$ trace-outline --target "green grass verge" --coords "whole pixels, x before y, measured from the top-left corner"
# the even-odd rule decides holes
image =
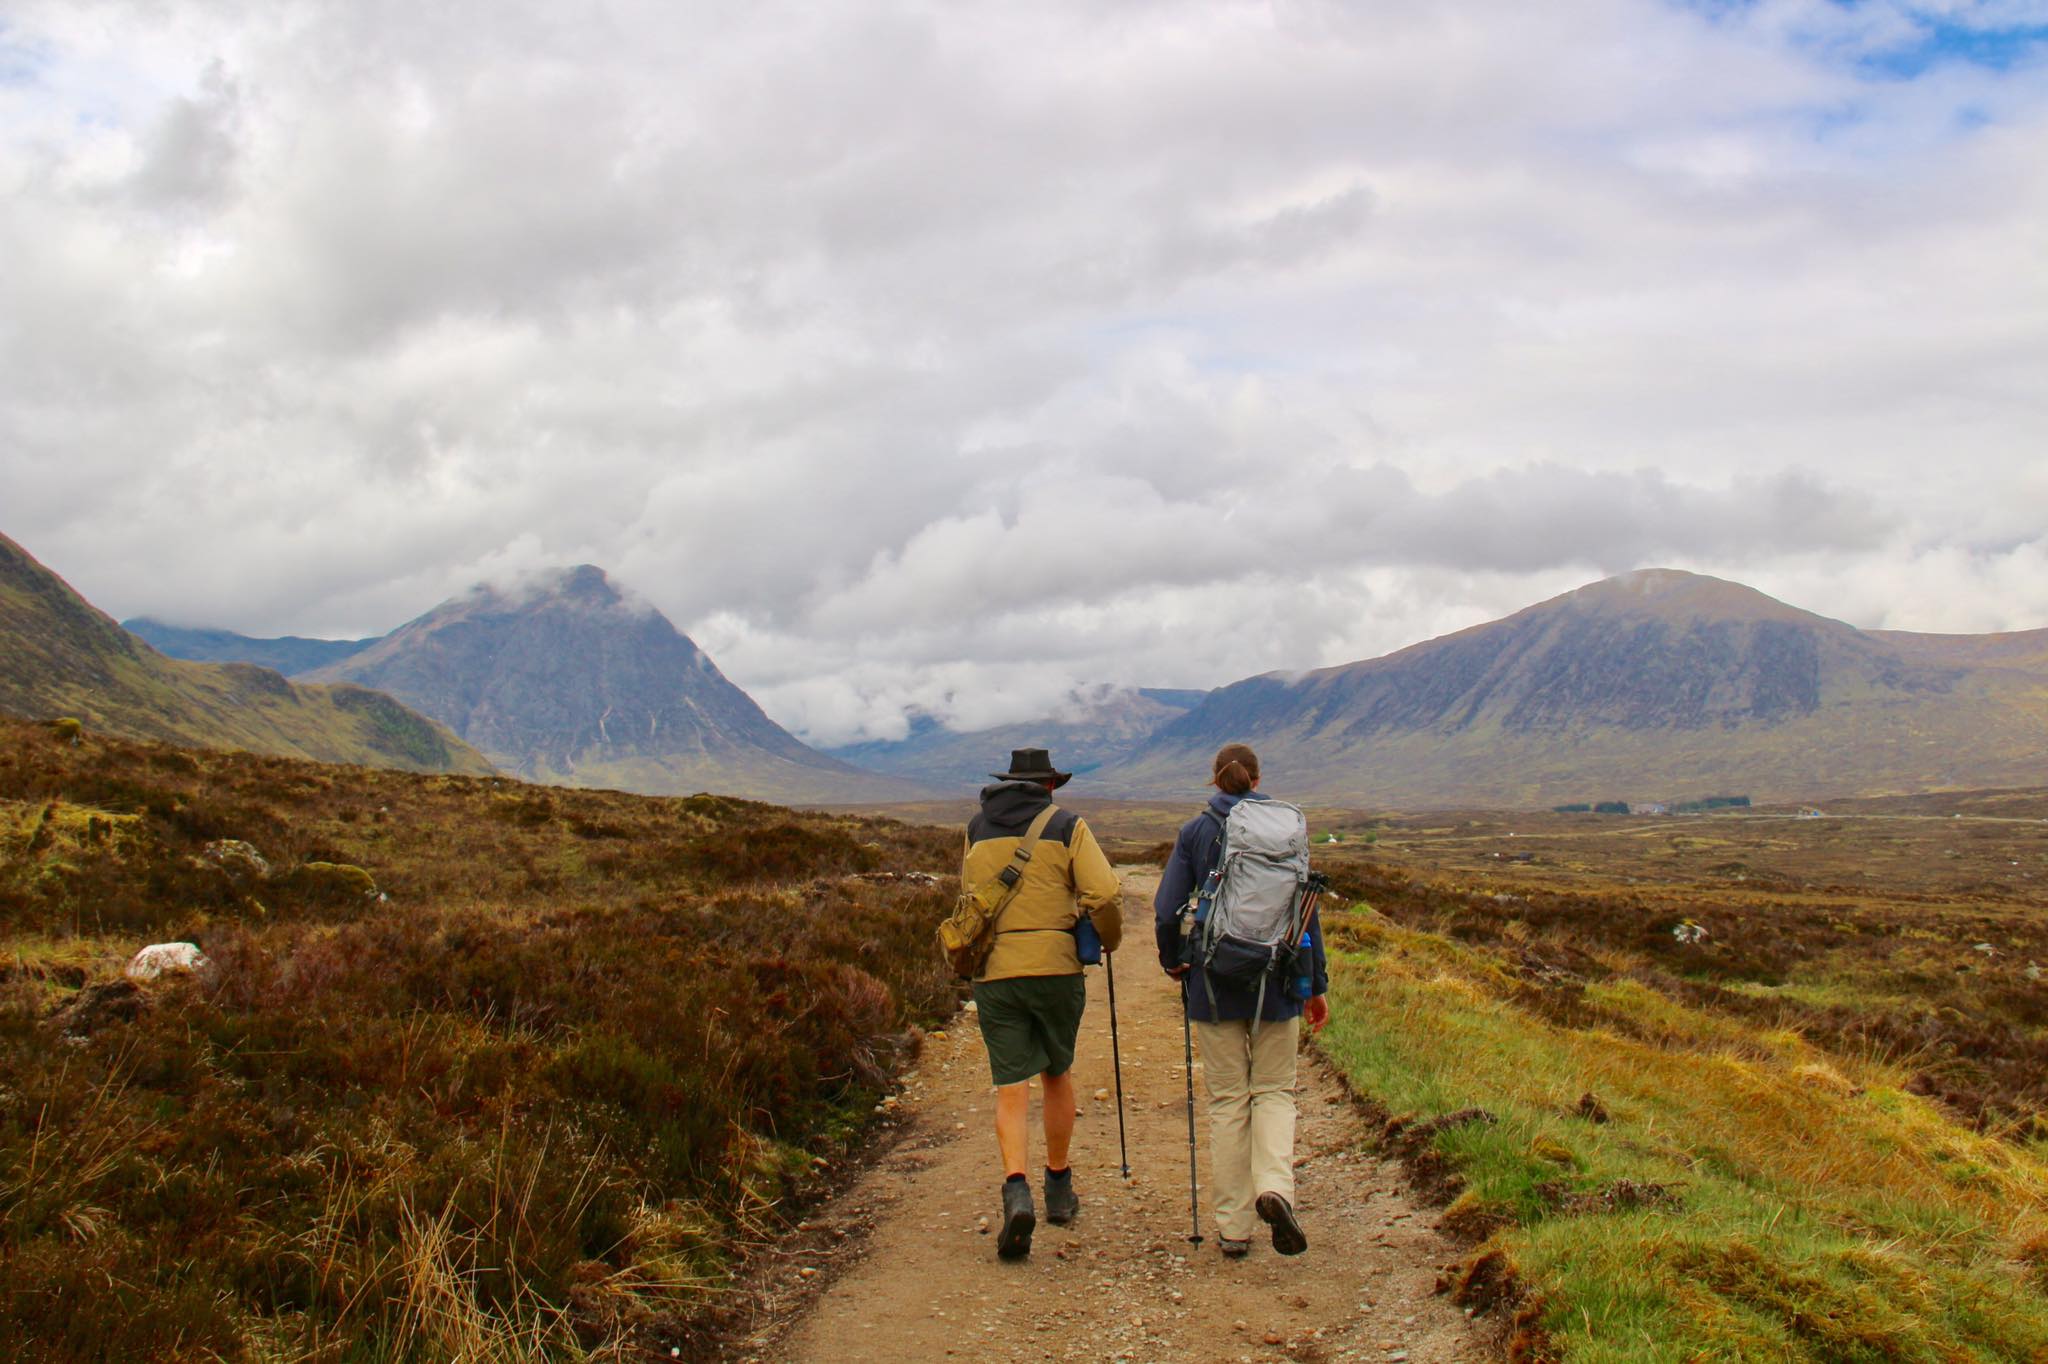
[[[1682,1005],[1637,982],[1543,987],[1513,974],[1504,958],[1362,914],[1332,918],[1334,1018],[1320,1045],[1359,1090],[1411,1124],[1477,1107],[1492,1117],[1447,1125],[1416,1145],[1464,1187],[1446,1215],[1451,1224],[1490,1233],[1467,1267],[1509,1268],[1535,1304],[1540,1334],[1521,1343],[1534,1356],[1606,1364],[1724,1360],[1951,1361],[2048,1359],[2048,1305],[2038,1267],[2048,1249],[2048,1168],[2033,1151],[1972,1133],[1902,1087],[1904,1075],[1823,1053],[1792,1033],[1759,1031]],[[1584,1014],[1620,1025],[1567,1026],[1545,990],[1583,990]]]

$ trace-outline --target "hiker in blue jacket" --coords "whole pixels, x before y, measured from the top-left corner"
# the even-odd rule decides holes
[[[1182,962],[1181,911],[1216,866],[1225,818],[1240,800],[1260,800],[1258,758],[1248,746],[1230,743],[1216,754],[1212,767],[1213,794],[1205,811],[1181,827],[1155,898],[1155,932],[1161,968],[1183,985],[1187,1012],[1200,1046],[1210,1118],[1212,1182],[1221,1251],[1228,1258],[1247,1255],[1255,1217],[1271,1226],[1273,1248],[1283,1254],[1299,1254],[1308,1244],[1293,1209],[1296,1060],[1302,1019],[1316,1032],[1328,1021],[1326,956],[1319,914],[1312,912],[1307,925],[1308,950],[1303,959],[1309,984],[1305,1001],[1288,989],[1267,988],[1262,1005],[1257,992],[1206,978]]]

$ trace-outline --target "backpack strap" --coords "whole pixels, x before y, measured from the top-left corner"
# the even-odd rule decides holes
[[[1050,804],[1031,822],[1010,859],[994,879],[1004,887],[1003,894],[991,913],[990,932],[991,939],[1000,932],[999,919],[1019,890],[1026,869],[1033,857],[1035,848],[1046,829],[1059,810],[1058,805]]]
[[[1221,1011],[1208,970],[1209,949],[1208,936],[1210,914],[1228,854],[1228,827],[1226,821],[1207,805],[1201,811],[1217,828],[1216,861],[1196,886],[1182,912],[1185,917],[1183,939],[1192,938],[1189,964],[1199,970],[1210,1011],[1210,1022],[1218,1021]]]
[[[1212,810],[1205,807],[1203,813],[1217,825],[1217,839],[1215,845],[1215,860],[1196,889],[1194,900],[1196,905],[1195,916],[1197,922],[1205,924],[1227,864],[1229,853],[1228,824]]]

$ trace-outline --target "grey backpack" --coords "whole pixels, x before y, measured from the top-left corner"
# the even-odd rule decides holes
[[[1292,968],[1310,903],[1309,835],[1305,814],[1296,806],[1279,800],[1238,800],[1225,819],[1217,864],[1192,903],[1193,922],[1188,935],[1192,962],[1208,981],[1221,980],[1259,992],[1257,1018],[1269,982]]]

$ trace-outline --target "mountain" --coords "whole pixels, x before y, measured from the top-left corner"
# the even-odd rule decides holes
[[[202,664],[165,658],[117,625],[11,540],[0,535],[0,711],[34,719],[75,716],[90,730],[192,746],[235,748],[266,754],[421,771],[490,772],[483,756],[432,722],[387,696],[356,686],[298,686],[274,671],[245,664]]]
[[[942,787],[978,786],[986,781],[988,772],[1003,769],[1012,750],[1032,746],[1048,748],[1055,762],[1085,782],[1094,771],[1127,759],[1152,733],[1198,704],[1207,693],[1193,690],[1097,687],[1072,698],[1068,716],[972,731],[953,731],[928,714],[913,714],[909,734],[901,740],[864,742],[827,750],[834,756],[869,769],[897,774]]]
[[[1269,673],[1220,688],[1100,778],[1124,795],[1198,791],[1215,748],[1234,739],[1256,747],[1273,791],[1335,802],[1415,807],[1532,806],[1608,797],[1642,799],[1740,793],[1765,800],[2039,783],[2048,767],[2048,630],[1976,637],[1867,631],[1785,604],[1735,582],[1652,568],[1596,583],[1498,620],[1374,659],[1298,674]]]
[[[347,641],[296,637],[254,638],[223,630],[186,628],[169,625],[144,616],[122,622],[122,627],[168,657],[203,662],[245,662],[290,675],[337,663],[377,642],[375,638]]]
[[[597,567],[584,565],[553,574],[521,591],[503,591],[484,586],[446,602],[346,658],[301,675],[311,680],[351,682],[385,691],[445,724],[510,772],[535,781],[664,795],[708,791],[782,801],[871,801],[911,799],[932,794],[914,783],[861,770],[812,750],[775,723],[657,610],[627,600]]]

